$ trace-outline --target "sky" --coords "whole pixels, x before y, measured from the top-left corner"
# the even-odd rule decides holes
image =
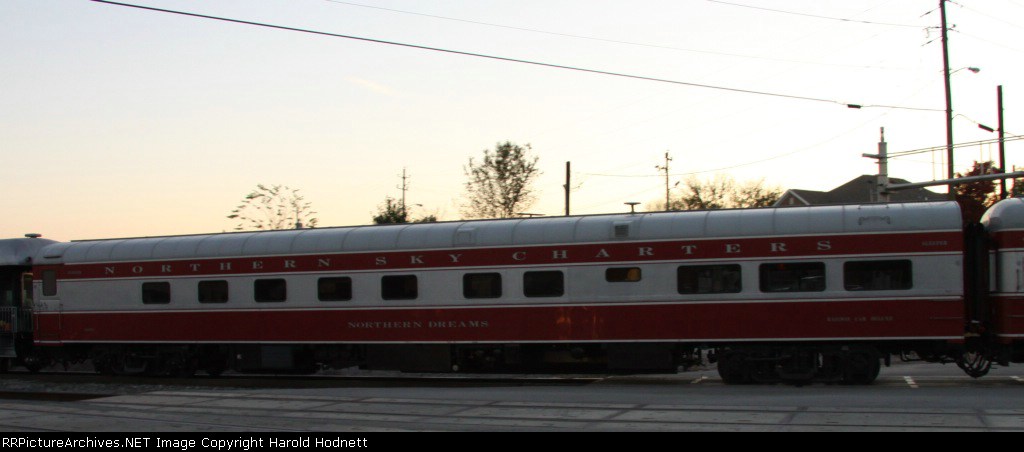
[[[258,183],[299,188],[323,226],[368,224],[386,197],[400,198],[403,168],[409,177],[406,196],[414,217],[433,214],[444,220],[462,219],[466,163],[502,141],[531,145],[543,174],[536,182],[538,200],[527,211],[555,216],[564,213],[565,162],[572,163],[572,214],[627,212],[626,202],[653,203],[665,198],[664,155],[670,153],[670,182],[723,175],[787,189],[829,190],[857,176],[877,173],[876,162],[861,155],[876,152],[882,126],[890,153],[945,145],[946,135],[938,0],[204,0],[124,0],[133,4],[351,36],[658,79],[644,80],[176,15],[83,0],[0,0],[0,239],[36,232],[55,240],[168,235],[232,231],[237,223],[226,216]],[[996,87],[1003,84],[1006,133],[1024,135],[1024,85],[1014,84],[1024,72],[1024,0],[962,0],[947,4],[952,92],[956,143],[997,138],[976,124],[997,125]],[[892,159],[889,175],[917,182],[944,178],[944,151]],[[958,148],[955,169],[966,172],[976,159],[998,158],[995,144]],[[1024,143],[1006,143],[1007,166],[1024,165]]]

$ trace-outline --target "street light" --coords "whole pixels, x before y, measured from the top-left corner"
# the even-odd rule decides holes
[[[954,74],[962,70],[968,70],[971,72],[976,74],[980,72],[981,69],[977,67],[965,67],[958,69],[951,72],[950,75]]]
[[[980,73],[980,68],[976,67],[964,67],[956,70],[950,71],[949,66],[947,37],[946,35],[945,0],[941,0],[940,5],[942,12],[943,52],[946,112],[947,158],[947,178],[951,180],[954,178],[953,110],[950,79],[951,75],[962,70],[966,69],[975,74]],[[951,182],[948,186],[948,192],[951,196],[954,192],[955,184]]]

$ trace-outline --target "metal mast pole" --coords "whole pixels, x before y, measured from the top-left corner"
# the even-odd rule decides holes
[[[1006,171],[1005,160],[1005,142],[1003,110],[1003,86],[999,85],[997,88],[998,125],[999,143],[999,163],[1000,169],[1004,172]],[[1008,196],[1007,186],[1007,182],[1004,178],[1001,182],[1000,199],[1004,199]]]

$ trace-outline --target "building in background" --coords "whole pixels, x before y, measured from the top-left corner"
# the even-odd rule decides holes
[[[774,205],[774,207],[851,204],[879,202],[876,188],[878,184],[878,175],[862,175],[830,191],[819,191],[796,189],[788,189]],[[950,200],[949,195],[938,193],[922,188],[889,192],[889,202],[917,202]],[[889,178],[889,184],[906,184],[911,182],[896,178]]]

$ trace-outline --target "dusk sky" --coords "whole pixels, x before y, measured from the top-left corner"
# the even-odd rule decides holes
[[[351,36],[660,79],[642,80],[190,17],[83,0],[0,0],[0,160],[3,191],[0,239],[36,232],[57,240],[221,232],[236,226],[226,216],[257,183],[298,187],[315,208],[321,226],[368,224],[385,196],[399,197],[403,166],[410,177],[407,198],[415,216],[433,214],[444,220],[460,220],[467,160],[505,140],[531,145],[545,174],[537,181],[538,201],[528,211],[559,216],[563,211],[564,164],[572,161],[573,214],[629,211],[624,202],[652,203],[664,198],[665,181],[656,168],[671,153],[671,182],[720,174],[782,187],[825,191],[878,167],[860,154],[876,152],[880,127],[885,127],[890,153],[946,144],[938,0],[651,0],[629,1],[559,0],[351,0],[131,0],[126,3]],[[1010,138],[1024,129],[1024,41],[1024,0],[959,0],[948,5],[955,133],[957,143],[997,138],[975,123],[997,126],[996,87],[1004,84],[1005,128]],[[889,175],[918,182],[945,177],[944,152],[893,159]],[[956,171],[966,171],[974,160],[997,158],[996,144],[958,149]],[[1007,164],[1024,166],[1024,143],[1007,142]]]

